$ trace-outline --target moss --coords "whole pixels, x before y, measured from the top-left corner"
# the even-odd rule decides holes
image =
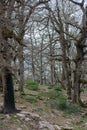
[[[31,81],[27,81],[26,83],[26,87],[31,90],[36,90],[34,91],[38,90],[39,84],[37,82]]]
[[[55,85],[54,88],[55,90],[60,91],[62,90],[62,86],[58,85]]]
[[[26,96],[25,99],[30,102],[32,103],[36,103],[38,101],[36,97],[32,96]]]

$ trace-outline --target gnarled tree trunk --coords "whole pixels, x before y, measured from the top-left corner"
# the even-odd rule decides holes
[[[14,95],[14,91],[13,84],[12,75],[9,69],[7,68],[5,68],[3,72],[2,83],[3,81],[3,85],[4,89],[3,87],[4,92],[3,90],[4,94],[4,101],[3,112],[6,113],[12,113],[17,112],[17,110],[15,106]]]

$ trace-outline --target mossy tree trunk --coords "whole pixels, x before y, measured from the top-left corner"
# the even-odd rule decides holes
[[[19,83],[19,88],[20,92],[23,92],[24,90],[24,64],[23,51],[23,46],[20,46],[19,48],[20,52],[19,56],[20,54],[19,59],[19,68],[20,66],[19,71],[19,78],[20,76]]]
[[[76,43],[76,47],[77,53],[75,61],[75,67],[74,78],[74,82],[73,95],[73,103],[81,104],[82,102],[81,103],[80,92],[80,84],[81,86],[80,81],[82,73],[82,65],[84,58],[83,48],[85,47],[83,47],[85,40],[84,41],[84,36],[82,33],[82,38],[79,39],[79,42]]]
[[[6,113],[13,113],[17,112],[17,110],[15,106],[14,93],[13,82],[12,75],[9,69],[7,68],[5,68],[3,72],[2,83],[3,81],[3,86],[4,100],[3,112]]]

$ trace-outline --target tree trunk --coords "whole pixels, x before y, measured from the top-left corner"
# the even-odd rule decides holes
[[[80,82],[82,71],[82,64],[84,55],[83,54],[83,49],[79,44],[79,42],[76,47],[77,51],[76,60],[75,65],[76,63],[76,69],[74,73],[74,86],[73,90],[74,88],[73,99],[73,103],[81,104],[80,93]],[[82,44],[82,43],[81,42],[81,44]]]
[[[55,78],[54,77],[55,73],[54,75],[55,71],[55,61],[53,56],[54,54],[54,47],[51,42],[51,38],[50,40],[50,44],[51,43],[49,47],[50,51],[49,54],[50,52],[50,73],[51,85],[52,87],[54,84],[54,80]],[[49,37],[50,37],[50,36],[49,35]]]
[[[73,97],[73,103],[79,104],[80,98],[80,92],[79,94],[80,88],[80,82],[79,84],[80,77],[79,73],[76,69],[76,72],[74,72],[74,86],[73,90],[74,88]]]
[[[13,113],[17,112],[17,109],[15,107],[14,95],[14,91],[13,84],[12,75],[9,69],[5,68],[3,77],[2,81],[3,79],[3,84],[4,90],[3,88],[4,92],[4,105],[3,112],[6,113]]]
[[[20,46],[20,50],[19,48],[20,52],[19,61],[19,68],[20,66],[19,73],[20,79],[19,84],[19,88],[20,92],[23,92],[24,90],[24,64],[23,51],[23,46]]]
[[[31,50],[32,58],[31,56],[32,60],[32,80],[35,81],[35,67],[34,63],[35,65],[34,60],[34,49],[32,41],[32,38],[31,40],[32,52]]]
[[[40,83],[42,86],[43,82],[43,75],[42,62],[42,53],[41,51],[40,58]],[[41,48],[42,50],[42,47]]]
[[[67,94],[69,100],[70,99],[72,98],[71,86],[72,88],[71,83],[71,81],[69,71],[69,66],[67,62],[66,48],[66,44],[67,44],[63,34],[61,34],[61,41],[60,39],[61,43],[62,53],[62,59],[63,69],[64,73],[63,71],[65,79],[64,83],[65,81],[65,86],[67,90]]]

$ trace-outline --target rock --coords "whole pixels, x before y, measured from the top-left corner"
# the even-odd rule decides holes
[[[67,127],[63,127],[62,130],[74,130],[74,128],[73,127],[65,126]]]
[[[15,114],[20,117],[25,118],[25,115],[20,113]]]
[[[5,116],[2,116],[1,115],[0,120],[4,120],[5,118]]]
[[[22,128],[17,128],[17,130],[22,130]]]
[[[71,123],[67,121],[66,123],[67,125],[71,125]]]
[[[25,111],[21,111],[20,113],[25,115],[29,115],[29,112]]]
[[[61,127],[57,126],[59,125],[54,125],[55,130],[62,130]]]
[[[31,121],[31,119],[29,118],[25,118],[25,121]]]
[[[7,119],[11,119],[11,117],[8,113],[6,116]]]
[[[15,118],[17,118],[17,115],[12,116]]]
[[[40,116],[37,114],[29,112],[28,114],[30,115],[32,119],[36,120],[36,121],[40,119]]]
[[[46,128],[50,130],[55,130],[54,126],[48,122],[44,121],[40,121],[39,124],[39,129],[42,130],[46,129]]]
[[[87,128],[87,123],[86,123],[82,125],[82,127]]]
[[[25,106],[18,106],[22,109],[25,109],[27,107]]]

